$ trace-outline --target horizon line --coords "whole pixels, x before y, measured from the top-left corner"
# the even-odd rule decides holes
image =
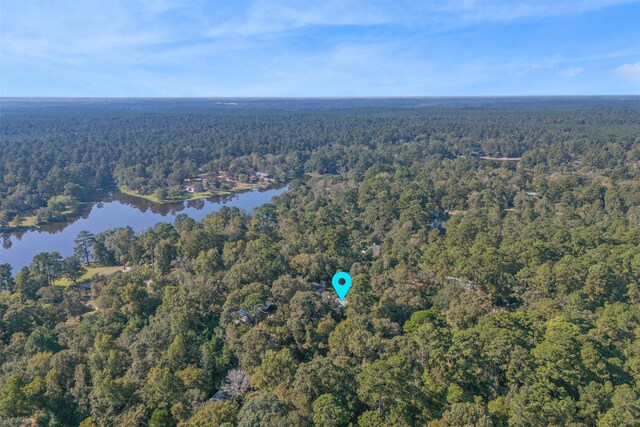
[[[0,96],[0,100],[25,99],[30,99],[34,100],[38,99],[45,100],[63,99],[72,100],[104,99],[115,100],[131,99],[162,100],[180,100],[184,99],[197,100],[241,99],[248,100],[355,100],[359,99],[372,100],[407,99],[441,99],[464,98],[468,99],[497,98],[575,98],[598,97],[640,97],[640,94],[545,94],[543,95],[442,95],[388,96]]]

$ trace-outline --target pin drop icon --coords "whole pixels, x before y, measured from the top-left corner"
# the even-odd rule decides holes
[[[344,272],[337,272],[332,279],[332,284],[340,300],[343,301],[352,284],[352,279],[348,273]]]

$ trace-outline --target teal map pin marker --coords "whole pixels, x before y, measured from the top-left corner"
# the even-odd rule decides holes
[[[348,273],[344,272],[337,272],[332,279],[332,284],[340,300],[343,301],[352,284],[352,279]]]

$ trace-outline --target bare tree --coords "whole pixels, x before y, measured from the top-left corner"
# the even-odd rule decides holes
[[[243,396],[248,391],[249,387],[249,376],[244,370],[240,369],[232,369],[227,375],[224,383],[220,389],[220,391],[228,393],[231,397],[235,398],[239,398]]]

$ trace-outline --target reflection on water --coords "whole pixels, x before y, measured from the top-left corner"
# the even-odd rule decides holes
[[[217,211],[223,206],[238,207],[248,211],[270,201],[273,197],[287,190],[286,184],[268,189],[258,189],[236,194],[168,204],[157,204],[144,199],[120,193],[106,195],[98,201],[89,204],[77,215],[67,221],[42,225],[36,229],[2,234],[2,249],[0,249],[0,263],[8,263],[12,265],[14,275],[21,268],[30,263],[32,257],[39,253],[56,251],[65,256],[73,255],[73,242],[80,231],[87,230],[95,234],[113,228],[129,226],[137,232],[145,230],[160,222],[173,222],[174,217],[181,213],[185,214],[198,221],[211,212]]]
[[[175,216],[185,210],[190,209],[200,210],[211,204],[226,204],[241,197],[247,197],[247,195],[257,192],[262,193],[281,189],[286,185],[281,185],[267,189],[261,188],[251,191],[222,196],[215,196],[204,199],[189,200],[182,202],[159,204],[142,198],[129,195],[122,193],[117,193],[109,196],[107,200],[100,201],[102,203],[116,201],[135,208],[143,213],[150,211],[155,214],[166,216],[168,215]]]
[[[9,236],[10,235],[2,235],[2,247],[5,249],[10,249],[12,245],[12,242]]]

